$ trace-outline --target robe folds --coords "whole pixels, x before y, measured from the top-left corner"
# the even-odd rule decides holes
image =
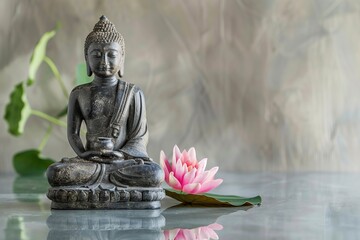
[[[149,159],[146,148],[148,141],[148,132],[146,116],[146,111],[144,95],[140,88],[130,83],[118,79],[117,87],[115,99],[113,106],[113,113],[107,127],[103,127],[98,129],[93,128],[91,132],[87,129],[85,150],[88,151],[94,150],[94,144],[99,137],[105,137],[112,138],[114,145],[114,150],[124,153],[125,159],[140,158]],[[74,116],[74,114],[70,114],[67,116],[74,119],[69,119],[67,120],[77,122],[85,120],[83,116],[80,116],[82,111],[77,111],[78,116]],[[78,132],[79,130],[74,131]]]
[[[83,186],[90,187],[94,189],[104,182],[108,184],[109,182],[119,187],[159,187],[164,178],[164,173],[160,166],[151,160],[148,156],[146,149],[148,138],[148,134],[144,96],[141,90],[133,84],[119,80],[107,87],[101,94],[94,98],[92,94],[97,94],[99,89],[90,83],[78,86],[71,92],[68,110],[68,137],[70,144],[78,156],[73,158],[64,158],[59,162],[53,164],[48,168],[47,173],[48,180],[51,186],[55,187],[64,186]],[[106,137],[111,139],[114,145],[114,150],[123,153],[125,159],[116,159],[101,158],[88,160],[80,157],[82,152],[89,151],[98,151],[95,145],[100,137]],[[83,122],[85,122],[87,128],[86,139],[86,145],[84,146],[80,137],[80,130]]]
[[[114,114],[110,123],[110,126],[103,133],[87,134],[87,148],[91,148],[91,143],[95,141],[99,137],[108,137],[113,138],[114,145],[114,149],[123,153],[128,158],[149,158],[146,149],[148,141],[148,133],[146,117],[146,110],[144,96],[143,92],[135,85],[119,80],[117,88],[118,88],[116,99],[114,106]]]

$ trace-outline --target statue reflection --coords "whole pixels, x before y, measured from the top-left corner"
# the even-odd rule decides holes
[[[97,210],[65,211],[53,210],[47,220],[47,224],[50,229],[47,240],[68,239],[91,239],[96,240],[119,239],[136,239],[140,240],[144,239],[148,240],[157,239],[161,240],[178,239],[218,239],[218,234],[215,232],[222,230],[223,226],[215,221],[220,217],[235,212],[249,209],[249,207],[243,208],[217,208],[195,207],[183,205],[179,205],[162,210],[113,210],[109,211]]]
[[[110,211],[98,210],[64,211],[53,210],[47,220],[47,224],[50,229],[47,240],[69,239],[80,240],[80,239],[95,240],[120,239],[162,239],[162,229],[165,225],[165,219],[160,210],[112,210]]]

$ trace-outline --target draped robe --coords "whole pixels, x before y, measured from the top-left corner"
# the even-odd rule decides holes
[[[118,132],[120,133],[115,136],[113,131],[113,137],[116,137],[115,145],[115,149],[119,149],[119,151],[123,152],[125,156],[142,158],[148,158],[146,148],[148,141],[148,132],[146,116],[146,110],[144,96],[142,91],[138,87],[134,86],[130,86],[132,93],[129,93],[126,97],[129,104],[128,108],[124,102],[125,107],[119,115],[124,119],[124,124],[120,121]]]
[[[100,163],[79,158],[81,157],[69,158],[65,158],[60,162],[52,164],[48,169],[47,174],[48,180],[51,186],[85,186],[94,188],[103,182],[110,181],[117,186],[129,186],[156,187],[160,185],[163,180],[164,176],[163,172],[159,165],[149,159],[146,149],[148,138],[148,134],[144,96],[141,90],[134,85],[118,80],[115,99],[113,102],[113,111],[108,111],[106,116],[102,116],[98,110],[96,117],[90,121],[89,117],[96,106],[90,101],[91,91],[91,83],[79,86],[74,89],[70,96],[68,115],[68,137],[70,144],[79,157],[82,152],[94,150],[93,145],[98,137],[111,137],[114,144],[114,150],[124,153],[125,160],[118,162],[117,160],[105,160]],[[87,141],[85,149],[79,136],[81,124],[84,120],[88,129],[86,137]],[[144,163],[131,161],[125,159],[138,159],[149,160]],[[113,91],[108,91],[108,96],[113,96],[114,89],[110,87]],[[95,101],[104,100],[101,98],[95,98]],[[102,107],[108,105],[104,102],[102,102]],[[100,120],[103,124],[99,124]],[[98,129],[97,125],[101,125]],[[131,164],[125,167],[128,163]]]
[[[84,150],[89,151],[94,150],[94,144],[98,137],[107,137],[112,138],[114,145],[114,150],[124,153],[125,158],[149,158],[146,149],[148,138],[148,131],[147,127],[145,102],[143,93],[137,86],[118,80],[113,113],[107,127],[102,126],[102,128],[96,129],[87,129],[86,140],[86,146]],[[75,151],[73,140],[74,133],[79,135],[79,128],[81,121],[86,120],[84,107],[74,101],[74,106],[71,106],[74,112],[68,114],[68,119],[69,125],[74,127],[69,129],[68,134],[69,141]],[[72,94],[74,98],[79,98],[82,92],[87,90],[83,88],[89,88],[89,86],[84,85],[75,88]]]

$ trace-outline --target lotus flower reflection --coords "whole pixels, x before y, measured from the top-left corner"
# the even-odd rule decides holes
[[[221,179],[214,179],[215,174],[218,170],[218,167],[214,167],[206,172],[205,169],[207,162],[207,158],[202,159],[201,161],[197,161],[195,148],[190,148],[189,151],[184,150],[182,153],[177,146],[175,145],[173,149],[173,153],[171,165],[168,160],[168,159],[163,151],[161,151],[160,156],[160,163],[164,171],[165,175],[165,180],[169,186],[176,190],[178,190],[190,194],[198,194],[207,192],[215,188],[221,184],[223,180]]]
[[[201,240],[216,239],[220,239],[215,231],[223,230],[223,226],[220,224],[214,223],[207,226],[205,226],[193,229],[180,229],[164,230],[164,236],[165,240]]]

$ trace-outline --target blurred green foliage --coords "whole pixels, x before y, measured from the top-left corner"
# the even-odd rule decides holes
[[[49,123],[48,127],[37,149],[29,149],[16,153],[13,157],[13,165],[16,172],[21,175],[43,175],[49,165],[56,161],[50,158],[42,157],[41,154],[51,134],[54,125],[66,127],[66,123],[60,119],[67,114],[67,105],[65,101],[63,109],[55,116],[48,115],[47,113],[34,109],[31,107],[27,97],[27,88],[31,87],[36,80],[36,74],[43,62],[49,67],[58,83],[61,90],[65,98],[68,99],[69,95],[58,69],[52,59],[46,55],[46,50],[48,42],[56,35],[60,25],[58,23],[54,30],[52,30],[43,34],[33,51],[29,64],[28,78],[26,80],[16,84],[10,95],[9,102],[6,106],[4,116],[4,118],[8,126],[8,132],[14,136],[20,136],[24,133],[27,120],[32,115],[41,118]],[[92,80],[86,75],[86,65],[82,63],[76,67],[76,78],[75,82],[77,85],[89,82]]]

